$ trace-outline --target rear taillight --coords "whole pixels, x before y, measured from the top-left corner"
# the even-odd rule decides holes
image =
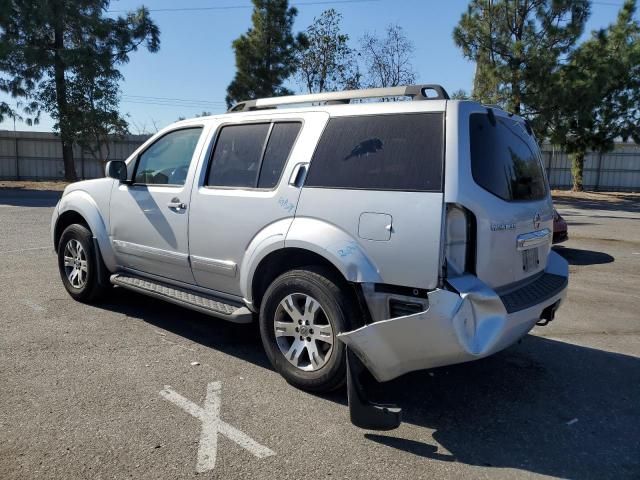
[[[468,210],[458,205],[448,203],[446,215],[445,246],[445,264],[448,277],[461,274],[466,272],[475,273],[475,232],[476,228],[474,215]]]

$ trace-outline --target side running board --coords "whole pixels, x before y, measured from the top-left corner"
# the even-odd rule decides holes
[[[127,274],[114,274],[109,278],[112,284],[135,291],[219,318],[236,323],[252,323],[253,313],[245,306],[231,303],[227,300],[212,297],[199,292],[180,288],[175,286]]]

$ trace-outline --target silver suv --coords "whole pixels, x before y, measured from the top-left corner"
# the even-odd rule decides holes
[[[550,321],[567,291],[568,264],[551,249],[553,208],[539,150],[528,123],[509,113],[473,102],[450,100],[441,86],[425,85],[263,99],[243,102],[225,114],[176,122],[153,136],[126,161],[107,164],[107,177],[68,185],[53,214],[51,230],[62,280],[73,299],[93,302],[114,284],[232,322],[246,323],[258,319],[264,348],[274,368],[291,384],[312,391],[328,391],[344,384],[346,346],[378,381],[387,381],[407,372],[477,359],[501,350],[525,335],[536,324]],[[387,96],[397,101],[373,101]]]

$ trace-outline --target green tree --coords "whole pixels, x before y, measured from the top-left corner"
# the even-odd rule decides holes
[[[585,154],[590,150],[604,152],[613,149],[615,140],[632,140],[640,144],[640,23],[634,19],[636,0],[627,0],[618,15],[617,21],[606,28],[592,33],[590,39],[581,44],[571,55],[567,63],[557,75],[557,81],[552,82],[557,92],[552,110],[556,112],[551,120],[551,141],[563,147],[572,157],[573,190],[583,191],[583,173]]]
[[[0,122],[2,122],[7,118],[17,118],[18,116],[17,112],[10,107],[7,103],[3,101],[4,102],[0,102]]]
[[[53,118],[61,139],[66,179],[73,180],[77,178],[73,158],[73,144],[94,145],[109,134],[126,132],[127,122],[118,114],[119,81],[122,77],[117,66],[129,61],[129,54],[144,44],[152,53],[159,49],[159,30],[150,18],[148,9],[141,8],[124,16],[113,17],[105,15],[111,0],[0,0],[0,90],[13,96],[26,98],[25,111],[31,117],[30,121],[36,121],[43,110]]]
[[[201,113],[197,114],[195,114],[194,118],[206,117],[209,116],[213,115],[213,113],[209,111],[204,111],[204,109]],[[177,121],[181,121],[187,119],[188,117],[183,116],[179,116],[177,120]]]
[[[379,37],[374,34],[366,33],[361,40],[360,54],[366,67],[364,83],[367,87],[387,87],[414,84],[416,76],[411,61],[415,49],[413,44],[406,36],[401,26],[390,24],[386,28],[384,37]]]
[[[476,70],[475,72],[472,91],[474,96],[486,104],[497,105],[501,100],[501,93],[500,84],[496,77],[496,64],[493,56],[486,49],[481,49],[478,53],[476,63]]]
[[[452,94],[451,92],[450,98],[454,100],[468,100],[471,98],[467,92],[463,89],[454,90]]]
[[[299,83],[310,93],[358,88],[359,75],[354,52],[348,45],[349,36],[340,31],[342,15],[334,9],[323,11],[306,30],[307,44],[296,53],[297,75]]]
[[[295,53],[301,46],[306,44],[306,39],[303,34],[293,35],[292,28],[297,9],[289,6],[288,0],[252,0],[254,5],[252,17],[252,26],[249,30],[234,41],[232,45],[235,52],[236,74],[227,89],[226,103],[229,107],[242,100],[291,94],[292,92],[283,86],[284,81],[296,72]]]
[[[110,155],[110,137],[121,137],[129,133],[128,124],[119,111],[119,87],[120,73],[114,70],[108,71],[96,70],[96,65],[88,62],[73,69],[71,79],[67,84],[67,113],[66,128],[73,141],[85,151],[89,152],[96,160],[107,161]],[[55,107],[56,103],[55,96],[47,97],[57,91],[52,86],[42,88],[43,106],[60,125],[60,117]]]
[[[550,93],[548,79],[559,67],[562,56],[571,51],[582,33],[590,11],[589,0],[472,0],[453,32],[454,41],[466,58],[476,62],[476,74],[472,96],[485,103],[500,104],[515,113],[531,116],[540,114]]]

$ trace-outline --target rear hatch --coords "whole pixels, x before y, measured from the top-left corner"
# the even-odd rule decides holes
[[[458,102],[456,108],[448,108],[450,119],[458,125],[458,151],[447,156],[447,172],[452,174],[446,179],[445,200],[449,205],[448,211],[463,211],[467,218],[467,240],[464,270],[469,271],[495,289],[506,290],[524,283],[544,270],[552,241],[553,210],[549,189],[538,146],[531,130],[522,119],[497,109],[487,108],[472,102]]]

